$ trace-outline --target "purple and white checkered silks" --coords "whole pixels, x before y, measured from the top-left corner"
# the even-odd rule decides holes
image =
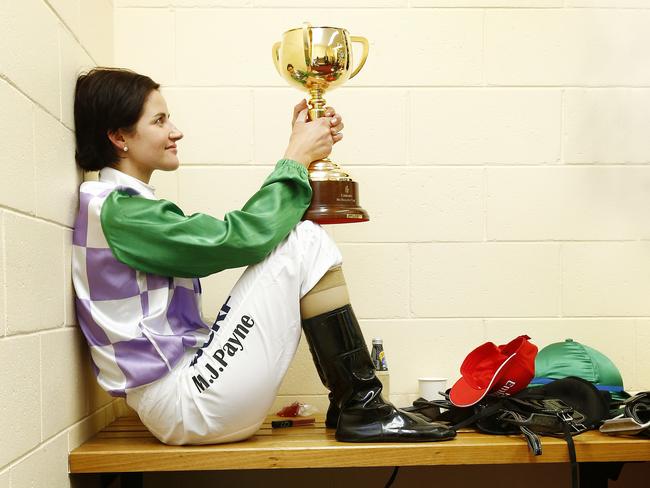
[[[89,345],[96,375],[100,386],[114,396],[125,396],[128,390],[153,382],[166,374],[182,357],[186,348],[203,344],[210,327],[201,317],[201,287],[198,279],[163,277],[136,270],[118,261],[112,253],[102,230],[100,219],[102,205],[111,192],[120,189],[145,198],[155,199],[153,188],[134,178],[112,168],[104,168],[100,173],[100,180],[85,182],[80,186],[80,206],[73,234],[72,268],[78,321]]]

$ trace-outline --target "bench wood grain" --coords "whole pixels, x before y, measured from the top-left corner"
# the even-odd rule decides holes
[[[325,428],[321,418],[312,426],[271,429],[270,422],[274,417],[269,417],[255,436],[243,442],[201,446],[170,446],[162,444],[150,434],[137,417],[121,417],[69,454],[70,473],[110,473],[175,471],[349,467],[514,464],[527,463],[561,463],[569,461],[566,442],[562,439],[542,437],[543,453],[540,457],[531,455],[523,438],[519,436],[498,436],[481,434],[470,430],[462,430],[454,440],[434,443],[339,443],[334,438],[334,430]],[[650,461],[650,440],[636,437],[627,438],[607,436],[593,430],[575,438],[578,462],[601,462]]]

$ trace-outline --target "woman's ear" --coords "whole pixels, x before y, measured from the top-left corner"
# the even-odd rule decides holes
[[[122,132],[118,129],[117,131],[108,131],[107,136],[115,148],[119,153],[127,152],[128,148]]]

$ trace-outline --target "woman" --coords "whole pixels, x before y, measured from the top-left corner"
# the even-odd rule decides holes
[[[78,77],[75,96],[76,161],[85,170],[100,170],[99,181],[81,184],[80,206],[73,237],[73,277],[79,323],[87,339],[99,384],[112,395],[124,396],[149,430],[163,442],[176,445],[227,442],[244,439],[254,434],[264,420],[297,347],[302,324],[320,376],[331,391],[326,425],[337,428],[336,438],[343,441],[423,441],[454,437],[452,430],[425,423],[399,411],[381,398],[381,383],[377,380],[360,330],[349,303],[338,249],[319,225],[299,221],[310,203],[311,193],[306,167],[312,161],[326,157],[341,138],[342,119],[330,108],[326,117],[308,123],[306,102],[295,106],[290,140],[284,156],[260,188],[241,209],[227,213],[222,221],[201,213],[187,216],[172,202],[156,199],[149,181],[154,170],[174,171],[178,166],[177,143],[184,136],[170,121],[166,103],[157,83],[142,75],[126,70],[100,68]],[[249,266],[231,292],[211,328],[200,317],[200,277],[239,266]]]

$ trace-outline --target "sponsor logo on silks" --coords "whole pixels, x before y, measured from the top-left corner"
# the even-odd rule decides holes
[[[214,360],[214,363],[208,362],[204,365],[206,370],[211,374],[207,379],[199,373],[191,378],[200,394],[210,387],[220,376],[228,365],[228,361],[240,351],[244,351],[244,342],[255,323],[254,319],[247,315],[242,315],[240,322],[235,328],[232,334],[223,345],[221,348],[215,350],[212,355],[207,357],[208,361]]]
[[[220,327],[219,323],[223,321],[227,316],[231,308],[228,303],[232,296],[228,296],[228,297],[222,306],[218,314],[212,327],[212,330],[216,332]]]
[[[499,396],[503,396],[507,395],[508,390],[509,390],[516,385],[516,381],[509,380],[494,393]]]
[[[203,344],[197,351],[195,355],[190,363],[190,366],[194,366],[203,353],[203,349],[207,347],[211,343],[215,333],[220,327],[220,322],[223,322],[227,316],[231,308],[228,304],[231,297],[230,295],[226,300],[222,306],[212,327],[207,340]]]

